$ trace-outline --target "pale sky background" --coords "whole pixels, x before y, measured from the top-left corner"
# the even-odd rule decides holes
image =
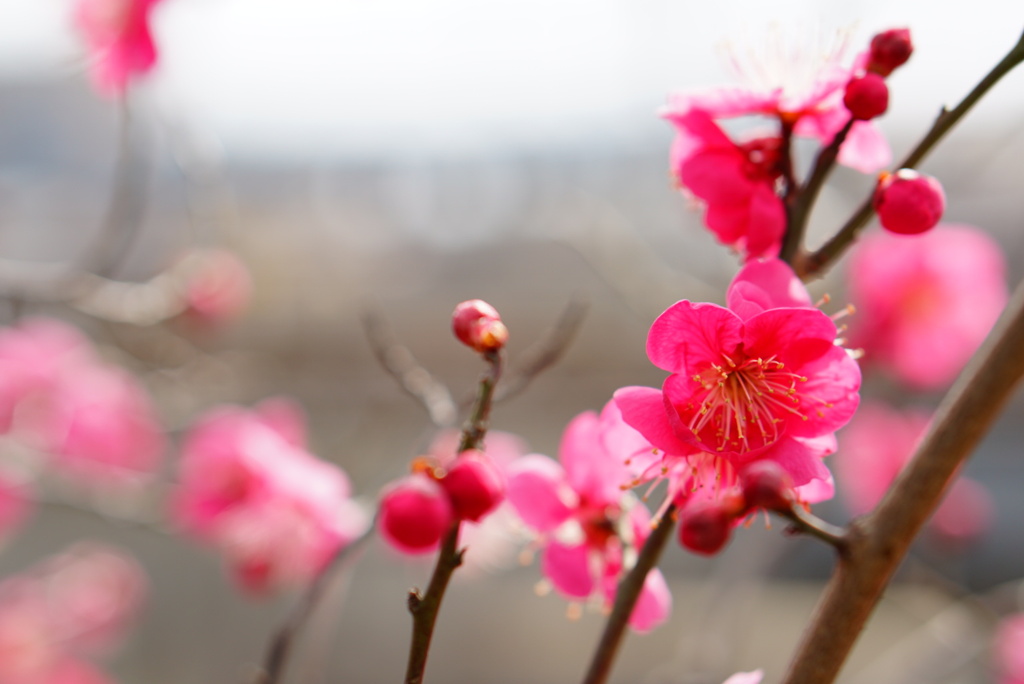
[[[156,115],[218,138],[231,155],[251,157],[374,156],[382,154],[475,155],[504,150],[632,146],[668,134],[652,113],[669,91],[718,84],[731,79],[725,65],[725,44],[757,46],[771,24],[793,43],[825,42],[841,28],[849,30],[850,58],[879,29],[910,25],[917,49],[912,62],[892,79],[893,99],[885,127],[922,130],[941,104],[954,103],[1007,51],[1024,28],[1024,4],[1018,0],[924,1],[733,0],[701,3],[678,0],[163,0],[156,10],[155,30],[162,52],[159,70],[146,85],[142,100]],[[68,19],[72,0],[0,0],[0,78],[53,80],[81,78],[85,67]],[[973,116],[997,126],[1014,126],[1024,112],[1024,72],[1012,75]]]

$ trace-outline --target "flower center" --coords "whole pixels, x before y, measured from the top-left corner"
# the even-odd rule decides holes
[[[749,358],[738,363],[723,355],[723,365],[713,364],[692,378],[703,387],[704,396],[699,408],[693,414],[688,425],[699,441],[711,443],[716,451],[732,451],[745,452],[774,442],[781,435],[780,426],[787,416],[795,416],[802,420],[808,419],[801,410],[803,398],[817,401],[827,407],[831,406],[799,390],[808,378],[786,370],[785,364],[773,358]]]
[[[752,181],[773,180],[781,176],[781,156],[780,152],[781,146],[781,139],[777,137],[767,137],[755,139],[739,145],[740,150],[744,153],[746,159],[742,169],[745,176]]]

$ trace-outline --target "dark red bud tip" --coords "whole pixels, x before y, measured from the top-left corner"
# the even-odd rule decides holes
[[[847,84],[843,100],[844,104],[854,118],[858,120],[869,120],[881,115],[887,110],[889,98],[888,88],[883,77],[875,73],[868,73],[862,76],[852,78]]]
[[[383,538],[400,551],[407,553],[425,553],[434,549],[453,521],[453,514],[449,497],[439,484],[424,474],[415,474],[393,482],[384,489],[381,496],[378,520]]]
[[[894,233],[908,235],[922,233],[934,227],[941,219],[945,206],[945,197],[941,184],[934,178],[909,169],[902,169],[893,174],[888,174],[882,177],[875,192],[873,203],[883,228]]]
[[[796,499],[791,476],[779,465],[772,461],[759,461],[750,465],[740,473],[743,495],[747,505],[748,509],[760,508],[776,511],[786,511],[790,509]]]
[[[479,521],[498,506],[504,498],[505,484],[503,475],[493,463],[481,452],[473,450],[462,453],[451,466],[445,476],[438,481],[449,497],[456,517],[475,522]]]
[[[909,59],[913,51],[909,28],[893,29],[877,34],[872,38],[867,66],[867,70],[883,77],[887,76]]]
[[[455,336],[462,342],[476,351],[483,353],[499,350],[504,347],[508,337],[508,330],[502,322],[498,313],[492,306],[481,300],[469,300],[459,304],[455,309],[452,316],[452,326]]]
[[[734,518],[718,502],[705,501],[689,504],[680,514],[679,540],[681,545],[692,552],[704,555],[713,555],[719,552],[727,543],[731,535]]]

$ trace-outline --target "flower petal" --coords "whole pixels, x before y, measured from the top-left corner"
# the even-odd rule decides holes
[[[734,278],[727,292],[728,308],[745,320],[768,309],[784,307],[789,308],[809,308],[814,305],[806,288],[790,267],[779,259],[760,259],[748,262]]]
[[[526,525],[541,533],[552,531],[570,517],[572,510],[578,503],[577,497],[567,483],[564,469],[554,460],[540,454],[531,454],[517,460],[508,470],[506,497]]]
[[[543,573],[561,593],[574,598],[587,598],[594,590],[594,579],[590,567],[590,552],[585,544],[571,546],[552,541],[544,550],[541,563]]]
[[[723,355],[731,353],[742,341],[742,323],[736,314],[718,305],[707,303],[693,303],[684,300],[673,305],[657,318],[650,329],[647,344],[647,352],[652,363],[662,369],[688,376],[709,365],[722,363]]]

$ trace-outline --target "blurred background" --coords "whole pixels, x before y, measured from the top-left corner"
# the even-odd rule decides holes
[[[879,30],[909,25],[916,54],[891,80],[892,102],[881,125],[900,159],[945,105],[953,105],[1002,57],[1024,29],[1024,11],[1016,1],[674,2],[666,0],[375,0],[164,0],[153,13],[160,58],[156,71],[129,94],[129,164],[138,231],[113,274],[118,281],[144,281],[166,268],[191,244],[225,247],[239,254],[253,274],[254,298],[246,315],[225,328],[165,338],[138,326],[96,322],[59,304],[29,303],[30,312],[53,314],[82,326],[110,357],[144,374],[169,428],[180,431],[203,409],[221,402],[249,404],[277,393],[297,397],[309,413],[313,452],[344,467],[367,502],[427,444],[435,431],[426,413],[376,362],[360,315],[370,308],[390,323],[398,339],[460,398],[471,391],[481,365],[449,335],[449,315],[457,301],[481,297],[498,308],[511,332],[509,362],[545,335],[571,300],[590,303],[581,328],[562,360],[493,412],[492,428],[520,434],[533,450],[555,456],[564,424],[583,410],[599,410],[619,386],[662,383],[643,351],[647,330],[656,314],[678,299],[721,301],[737,262],[701,228],[700,215],[671,184],[666,160],[673,130],[654,114],[670,92],[734,82],[730,61],[762,66],[769,34],[807,56],[843,42],[849,59]],[[80,252],[100,230],[112,197],[124,113],[116,102],[94,94],[66,0],[0,0],[0,254],[32,278]],[[961,554],[918,548],[871,625],[844,676],[846,682],[985,682],[991,616],[964,599],[965,592],[1011,597],[1024,570],[1023,403],[1018,396],[966,470],[994,496],[997,518],[991,533]],[[676,598],[672,621],[650,636],[630,638],[613,682],[718,682],[733,671],[765,667],[769,682],[779,677],[832,563],[829,550],[755,524],[714,560],[698,559],[671,547],[663,564]],[[255,602],[235,590],[214,554],[176,537],[119,525],[72,508],[46,507],[0,554],[0,570],[8,575],[84,536],[120,543],[137,555],[152,579],[152,596],[137,634],[110,666],[121,682],[156,684],[246,681],[296,594]],[[561,598],[534,596],[537,566],[520,567],[512,557],[509,570],[495,576],[458,578],[441,618],[428,676],[437,682],[566,682],[578,677],[601,625],[597,614],[569,621]],[[921,167],[942,180],[948,197],[946,220],[984,227],[1006,251],[1011,287],[1024,275],[1024,70],[1001,82]],[[429,565],[401,560],[375,541],[343,578],[291,681],[394,682],[403,672],[408,625],[404,591],[427,580]],[[819,242],[847,217],[874,185],[874,179],[840,168],[814,214],[810,242]],[[811,291],[845,304],[841,264]],[[836,502],[815,509],[827,519],[843,523],[850,515]],[[927,407],[939,396],[914,399]]]

